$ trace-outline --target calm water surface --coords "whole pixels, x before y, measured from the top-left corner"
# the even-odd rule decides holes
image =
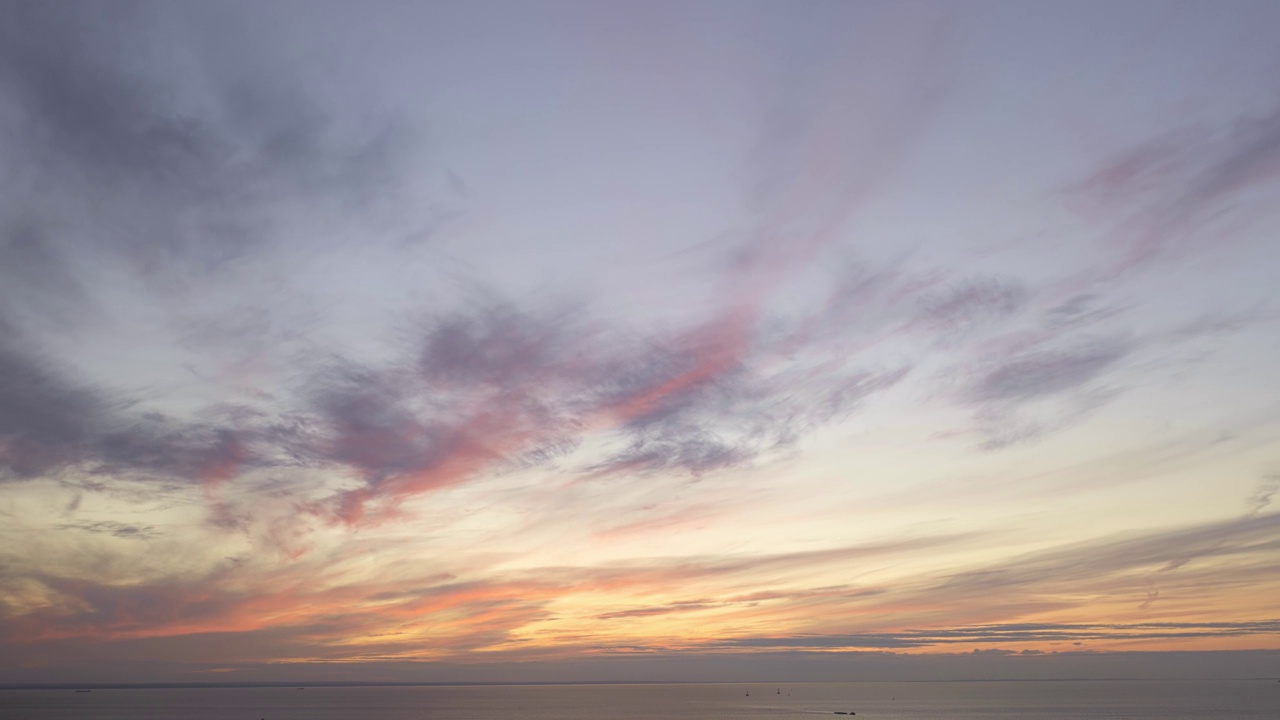
[[[1199,720],[1280,720],[1280,685],[1273,681],[1071,681],[1063,682],[732,684],[360,687],[143,689],[96,689],[87,694],[66,690],[0,690],[0,718],[7,720],[591,720],[791,718],[836,717],[835,711],[856,712],[859,720],[955,719],[960,720],[1034,720],[1195,718]]]

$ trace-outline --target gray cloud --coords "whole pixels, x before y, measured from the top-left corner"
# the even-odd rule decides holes
[[[1145,598],[1153,589],[1150,585],[1158,572],[1162,597],[1171,597],[1175,588],[1203,588],[1250,571],[1258,578],[1275,575],[1279,570],[1267,554],[1280,547],[1280,515],[1271,514],[1205,524],[1128,538],[1108,539],[1032,554],[979,570],[960,573],[921,591],[922,596],[946,600],[956,606],[965,603],[990,603],[994,596],[1009,604],[1021,598],[1034,598],[1086,584],[1098,591],[1128,592]],[[1210,558],[1232,561],[1229,566],[1191,566],[1195,561]]]
[[[1073,296],[1049,308],[1044,314],[1044,322],[1047,327],[1056,331],[1079,328],[1105,320],[1117,314],[1117,309],[1100,304],[1098,294],[1086,293]]]
[[[395,386],[394,378],[356,367],[341,367],[315,380],[314,402],[319,416],[332,433],[322,449],[317,447],[327,459],[383,477],[425,466],[440,451],[437,445],[440,428],[432,428],[415,414],[410,406],[413,398],[407,388]]]
[[[41,323],[72,327],[96,315],[80,278],[67,257],[65,249],[56,246],[46,228],[28,218],[9,218],[0,216],[0,223],[7,221],[7,227],[0,224],[0,279],[0,308],[19,309]]]
[[[129,397],[89,385],[29,348],[31,344],[24,336],[0,326],[0,479],[28,479],[75,466],[94,474],[154,476],[161,480],[202,481],[226,479],[238,465],[257,462],[249,450],[247,434],[258,429],[221,422],[195,422],[139,411]]]
[[[106,521],[85,521],[56,525],[59,530],[79,530],[95,534],[107,534],[117,538],[128,539],[148,540],[162,535],[153,525],[122,523],[123,522],[104,520]]]
[[[385,190],[397,137],[387,129],[356,139],[339,134],[294,78],[272,76],[260,69],[273,63],[238,65],[227,58],[260,57],[269,53],[242,36],[222,37],[210,29],[197,30],[189,17],[163,11],[163,6],[143,3],[107,8],[91,3],[7,3],[0,44],[0,88],[14,118],[2,142],[55,191],[47,203],[23,194],[33,216],[74,207],[96,223],[93,234],[79,237],[80,242],[107,244],[152,273],[176,262],[195,272],[216,268],[266,238],[269,204],[299,197],[340,203],[350,211],[374,190]],[[166,73],[165,53],[191,53],[204,75],[181,78]],[[181,38],[178,48],[163,44]],[[230,55],[222,43],[236,46]]]
[[[1021,284],[1005,280],[986,279],[969,281],[952,287],[945,291],[922,298],[917,322],[929,330],[945,333],[961,333],[1010,318],[1025,307],[1029,299],[1030,291]]]
[[[669,396],[665,405],[623,425],[630,443],[595,470],[681,470],[695,474],[728,466],[741,465],[778,448],[788,446],[805,433],[848,416],[872,396],[893,387],[906,376],[907,370],[851,370],[846,368],[818,374],[803,367],[774,373],[762,372],[754,362]]]
[[[478,471],[557,461],[588,432],[613,431],[618,449],[590,471],[669,471],[698,474],[746,463],[818,426],[843,417],[904,375],[898,370],[768,372],[774,338],[760,338],[756,312],[713,317],[693,332],[634,335],[587,326],[576,310],[526,311],[487,297],[455,312],[436,313],[415,328],[403,353],[382,363],[315,361],[341,350],[309,346],[292,395],[276,394],[234,416],[179,417],[151,410],[134,393],[91,387],[51,371],[29,333],[4,345],[0,366],[0,392],[34,424],[13,417],[0,423],[9,472],[26,477],[73,465],[95,471],[205,481],[276,463],[345,468],[366,484],[346,505],[384,493],[409,494],[461,481]],[[142,2],[111,10],[94,4],[11,3],[0,36],[0,147],[14,152],[0,216],[4,237],[0,286],[24,289],[0,294],[0,310],[47,333],[46,317],[82,318],[99,311],[98,324],[115,322],[99,296],[122,287],[173,310],[183,347],[218,362],[306,344],[271,320],[275,309],[244,304],[208,311],[185,308],[182,295],[209,275],[239,273],[240,260],[268,253],[289,213],[325,218],[378,212],[400,198],[402,159],[415,140],[386,118],[358,131],[342,125],[308,94],[308,83],[229,16],[212,18]],[[800,128],[774,128],[783,155],[763,162],[764,195],[777,195],[819,160]],[[838,217],[879,178],[860,168],[821,202],[820,215]],[[841,153],[895,167],[918,132],[888,122],[900,146],[886,153],[879,144],[844,147]],[[123,273],[116,280],[82,277],[72,257],[97,259]],[[923,123],[935,92],[899,97],[912,125]],[[821,106],[827,85],[844,81],[834,72],[805,91],[804,106]],[[868,75],[858,92],[877,93],[876,79]],[[455,174],[443,173],[457,193],[466,194]],[[843,58],[845,46],[834,42],[827,49]],[[932,60],[913,70],[933,74]],[[789,223],[781,215],[760,223]]]
[[[896,385],[906,371],[847,370],[816,372],[807,367],[767,370],[771,349],[765,345],[722,367],[704,341],[683,336],[638,338],[594,328],[575,312],[517,308],[486,298],[417,324],[400,355],[378,365],[346,359],[314,359],[301,364],[294,392],[277,397],[274,411],[250,407],[206,408],[200,418],[178,418],[150,411],[127,396],[75,384],[26,354],[17,334],[10,334],[0,372],[11,410],[25,409],[0,430],[22,441],[6,451],[11,471],[25,478],[71,464],[102,475],[124,473],[167,480],[217,482],[256,467],[303,464],[350,470],[365,482],[364,489],[335,500],[338,513],[355,512],[366,500],[382,496],[401,497],[468,480],[477,473],[555,461],[576,446],[585,432],[614,429],[623,446],[585,470],[596,473],[671,471],[696,475],[751,462],[762,453],[787,445],[804,432],[848,415],[870,396]]]
[[[1280,619],[1243,622],[1201,623],[1062,624],[1017,623],[899,632],[825,635],[802,635],[787,637],[755,637],[710,643],[709,648],[749,647],[754,648],[841,648],[894,649],[981,643],[985,644],[1141,640],[1236,637],[1280,634]]]
[[[757,573],[789,573],[801,568],[838,565],[861,559],[889,557],[924,548],[947,546],[963,537],[950,535],[917,537],[821,550],[758,556],[721,555],[678,558],[644,558],[607,567],[541,567],[478,580],[459,581],[436,566],[415,581],[326,588],[315,582],[316,564],[359,555],[360,550],[342,550],[332,557],[285,567],[266,575],[257,575],[242,558],[230,560],[195,578],[183,573],[146,582],[124,584],[60,576],[54,569],[40,567],[8,568],[0,576],[0,590],[33,582],[66,602],[0,623],[0,640],[30,647],[61,637],[95,638],[100,641],[151,633],[162,627],[177,627],[185,634],[197,634],[200,627],[248,634],[281,632],[306,639],[306,656],[349,660],[381,652],[405,652],[406,643],[393,639],[352,650],[343,640],[383,625],[381,616],[351,609],[357,600],[368,600],[426,617],[437,611],[486,618],[492,626],[459,629],[457,637],[439,638],[437,648],[460,652],[508,640],[508,632],[549,615],[548,601],[574,589],[614,587],[621,583],[642,587],[676,584],[699,578],[750,577]],[[308,598],[311,610],[295,618],[287,627],[264,630],[244,626],[243,611],[266,598]],[[746,605],[769,600],[853,596],[874,592],[840,587],[793,592],[734,595],[719,602]],[[119,523],[84,521],[64,524],[65,528],[139,538],[155,529]]]
[[[4,325],[0,316],[0,477],[5,470],[19,477],[30,477],[75,460],[77,448],[91,437],[97,420],[109,409],[103,399],[91,390],[74,382],[30,350],[17,332]]]
[[[1257,489],[1246,501],[1247,509],[1247,516],[1254,516],[1264,511],[1271,503],[1275,495],[1280,492],[1280,473],[1273,473],[1264,476],[1259,482]]]
[[[1244,204],[1248,191],[1274,183],[1280,176],[1280,104],[1267,112],[1239,118],[1229,126],[1213,128],[1185,128],[1168,133],[1109,159],[1092,175],[1073,189],[1073,195],[1091,209],[1116,222],[1115,230],[1108,240],[1121,254],[1089,280],[1093,283],[1112,283],[1127,272],[1147,265],[1159,258],[1177,257],[1210,241],[1220,245],[1231,240],[1230,231],[1221,232],[1223,218],[1252,221],[1259,217]]]
[[[1138,344],[1122,337],[1078,338],[1071,333],[1059,338],[1052,333],[1033,333],[1026,337],[1017,337],[1012,349],[1004,349],[962,371],[969,375],[960,398],[974,409],[976,428],[983,438],[980,447],[986,450],[996,450],[1040,439],[1048,434],[1069,426],[1111,400],[1122,390],[1112,382],[1107,382],[1139,348]]]
[[[621,445],[582,470],[592,474],[671,472],[696,475],[741,465],[786,445],[804,432],[846,416],[873,395],[891,388],[905,376],[905,370],[836,370],[823,374],[804,367],[768,371],[769,348],[745,352],[734,362],[721,364],[703,342],[683,335],[634,337],[622,331],[595,328],[582,314],[557,308],[516,310],[505,302],[485,299],[419,322],[398,359],[375,367],[344,359],[316,364],[301,377],[298,399],[301,435],[275,434],[273,440],[318,463],[354,470],[366,483],[341,503],[352,513],[367,500],[408,495],[469,480],[474,475],[559,460],[589,432],[606,432]]]
[[[595,616],[599,619],[609,620],[651,616],[694,611],[725,606],[723,603],[700,601],[684,601],[666,605],[632,609],[605,613]]]
[[[236,430],[213,423],[195,423],[133,411],[127,398],[80,382],[31,349],[25,337],[0,325],[0,478],[30,478],[75,465],[96,473],[154,473],[167,479],[182,478],[199,481],[229,462],[248,461]]]
[[[1083,642],[1093,634],[1274,633],[1270,625],[985,625],[992,618],[1072,608],[1084,588],[1157,613],[1223,587],[1272,582],[1274,477],[1246,501],[1245,519],[1145,537],[1111,538],[890,586],[772,591],[851,566],[953,548],[963,535],[769,556],[735,555],[634,559],[615,568],[534,568],[515,578],[407,578],[420,556],[384,545],[386,565],[368,568],[415,587],[397,595],[395,584],[344,585],[362,539],[394,534],[325,526],[392,519],[399,501],[476,480],[487,484],[442,499],[500,515],[493,532],[528,534],[484,541],[534,559],[570,512],[582,514],[564,532],[595,533],[603,543],[677,527],[724,526],[772,488],[765,474],[724,472],[791,456],[815,430],[842,421],[935,360],[959,377],[954,402],[973,414],[987,449],[1046,436],[1125,388],[1123,374],[1167,337],[1153,338],[1102,324],[1117,315],[1113,267],[1052,283],[1049,260],[1076,254],[967,255],[968,239],[947,245],[947,261],[1024,269],[1047,287],[948,268],[914,272],[931,261],[894,248],[958,219],[959,234],[975,203],[940,221],[929,209],[936,193],[972,174],[999,183],[1015,162],[966,168],[969,152],[913,157],[952,131],[925,137],[931,118],[956,121],[972,98],[937,113],[950,63],[944,20],[929,7],[875,13],[874,23],[849,7],[820,8],[807,24],[770,12],[752,17],[762,35],[699,46],[696,72],[725,92],[700,122],[730,120],[686,178],[634,151],[631,134],[652,126],[627,105],[598,109],[563,103],[571,96],[635,101],[615,76],[580,78],[576,44],[544,41],[468,16],[464,61],[416,31],[434,23],[366,23],[367,14],[13,1],[0,7],[0,477],[19,500],[62,514],[51,542],[91,548],[97,539],[154,539],[156,526],[93,519],[109,499],[129,510],[152,511],[156,501],[204,503],[214,523],[246,534],[211,540],[210,554],[250,542],[245,570],[126,583],[118,567],[87,572],[101,582],[57,578],[54,566],[0,582],[29,582],[49,592],[50,604],[3,630],[36,638],[42,630],[86,637],[156,631],[241,630],[278,602],[289,629],[244,632],[246,653],[279,658],[398,658],[411,649],[387,635],[354,652],[342,639],[391,630],[347,609],[373,602],[419,617],[440,603],[482,623],[440,644],[442,652],[516,642],[512,629],[548,616],[552,598],[584,588],[655,587],[653,606],[611,607],[597,618],[616,620],[774,602],[789,616],[755,648],[916,648],[929,643]],[[1093,190],[1116,213],[1124,259],[1101,264],[1131,267],[1219,218],[1275,172],[1279,114],[1210,135],[1167,138],[1111,169]],[[740,215],[725,233],[736,254],[713,275],[669,293],[612,255],[574,252],[580,233],[621,221],[618,245],[656,227],[655,256],[735,211],[717,189],[709,202],[684,203],[680,182],[714,175],[743,139],[744,113],[767,114]],[[474,267],[511,286],[585,274],[643,317],[635,326],[592,316],[592,298],[542,306],[546,286],[463,299],[455,287],[437,287],[433,261]],[[1134,480],[1103,461],[1045,473],[1043,466],[979,481],[988,497],[1014,490],[1014,500]],[[407,167],[419,160],[417,130],[360,100],[407,96],[447,134],[440,168]],[[442,212],[421,190],[435,176],[452,201],[474,202],[479,222],[456,237],[431,236]],[[492,42],[550,61],[507,85],[488,62]],[[450,518],[413,540],[435,571],[460,541]],[[915,432],[918,406],[885,413],[891,425],[851,442],[886,440],[873,454],[899,452],[900,432]],[[878,632],[856,626],[855,605],[908,617],[922,631]],[[725,596],[668,602],[668,593],[705,577],[734,585]],[[844,242],[857,243],[873,269],[828,273]],[[338,570],[320,582],[285,545],[324,554]],[[1186,337],[1233,331],[1238,320],[1221,313],[1178,331]],[[690,111],[659,119],[656,136],[684,143]],[[935,629],[928,614],[953,606],[970,625]],[[114,541],[98,545],[145,558],[147,547]],[[514,130],[505,111],[517,107],[536,121]],[[580,174],[621,184],[598,185],[578,198]],[[649,205],[645,182],[677,190]],[[1171,450],[1143,473],[1178,464]],[[591,638],[566,639],[566,651],[594,646]],[[20,561],[38,567],[34,538]]]
[[[727,444],[724,440],[695,427],[669,427],[654,436],[642,434],[634,439],[627,447],[610,458],[608,462],[592,466],[592,471],[645,473],[668,470],[687,472],[697,475],[710,471],[743,464],[756,455],[756,449],[747,446]]]
[[[420,371],[427,380],[440,385],[516,387],[532,382],[555,380],[575,354],[574,330],[581,330],[571,312],[553,311],[545,315],[532,316],[497,300],[475,304],[472,312],[461,312],[435,319],[427,329],[418,360]]]
[[[116,330],[107,297],[127,293],[177,314],[195,278],[224,271],[229,263],[273,242],[279,218],[304,204],[310,213],[367,216],[400,191],[400,158],[414,141],[391,121],[358,131],[340,128],[308,94],[305,79],[289,74],[288,63],[265,61],[272,49],[254,41],[230,17],[205,18],[158,3],[133,3],[108,7],[92,3],[10,2],[0,7],[0,149],[7,161],[0,175],[0,400],[0,473],[27,478],[74,464],[99,473],[136,472],[195,480],[253,460],[248,444],[279,438],[282,431],[237,419],[178,418],[149,411],[140,391],[93,386],[47,355],[40,338],[58,330],[74,333],[89,323]],[[250,354],[282,332],[266,319],[269,308],[258,307],[247,318],[243,308],[188,316],[183,338],[200,350]],[[278,448],[262,448],[275,461],[285,454]],[[102,270],[89,277],[81,266],[88,263]]]
[[[1023,401],[1073,390],[1098,377],[1128,355],[1132,349],[1127,343],[1117,340],[1106,340],[1079,346],[1068,350],[1033,352],[1004,361],[984,374],[972,387],[972,397],[978,402],[1001,401]]]
[[[1179,206],[1189,203],[1197,207],[1216,201],[1231,192],[1243,189],[1252,184],[1270,181],[1280,175],[1280,104],[1270,112],[1259,117],[1244,118],[1228,131],[1218,144],[1212,157],[1190,177],[1185,193],[1174,205]]]
[[[10,2],[0,8],[0,151],[7,159],[0,173],[0,312],[32,339],[112,333],[154,337],[161,322],[177,345],[218,367],[276,352],[297,351],[301,334],[327,310],[326,304],[290,296],[285,279],[294,269],[273,268],[282,256],[309,257],[325,251],[349,227],[365,222],[382,228],[363,242],[387,244],[436,226],[441,212],[406,173],[420,143],[419,135],[385,113],[352,123],[339,106],[322,104],[316,77],[252,31],[254,21],[225,10],[140,2],[122,4]],[[159,311],[145,318],[140,307]]]

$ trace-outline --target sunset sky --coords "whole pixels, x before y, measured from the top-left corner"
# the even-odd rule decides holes
[[[100,681],[734,679],[1209,673],[1274,674],[1280,666],[1280,257],[1280,5],[1273,2],[887,2],[27,3],[1,1],[0,19],[0,682]]]

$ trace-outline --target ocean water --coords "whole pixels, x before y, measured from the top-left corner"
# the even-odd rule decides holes
[[[854,712],[860,720],[1098,720],[1193,718],[1197,720],[1280,720],[1280,685],[1273,680],[1250,681],[1123,681],[722,684],[431,686],[270,688],[204,688],[94,689],[89,693],[46,689],[0,690],[0,719],[11,720],[607,720],[787,718],[837,717],[837,711]]]

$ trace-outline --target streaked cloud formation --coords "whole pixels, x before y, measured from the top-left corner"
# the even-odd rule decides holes
[[[1273,501],[1280,453],[1275,296],[1278,103],[1267,68],[1277,57],[1251,30],[1277,18],[1268,4],[1192,5],[1155,35],[1138,9],[1086,4],[1028,14],[1011,5],[734,3],[427,7],[99,5],[8,2],[0,13],[0,457],[0,638],[14,678],[44,680],[83,670],[84,646],[113,652],[142,678],[169,666],[257,675],[303,663],[338,664],[376,680],[386,663],[420,663],[426,681],[475,666],[474,679],[512,678],[593,658],[702,657],[730,670],[777,657],[986,651],[1027,658],[1056,653],[1276,650],[1280,523]]]

